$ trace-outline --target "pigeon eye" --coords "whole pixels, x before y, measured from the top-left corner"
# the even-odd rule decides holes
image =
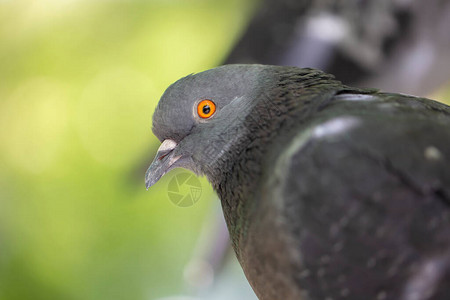
[[[201,101],[200,101],[197,107],[197,112],[199,116],[203,119],[206,119],[210,117],[214,114],[216,110],[216,106],[215,103],[210,100],[203,100]]]

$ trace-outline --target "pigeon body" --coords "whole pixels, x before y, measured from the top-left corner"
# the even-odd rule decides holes
[[[146,175],[147,188],[173,167],[183,167],[207,176],[220,198],[235,252],[253,289],[260,299],[356,299],[437,300],[448,299],[450,274],[450,107],[434,101],[405,95],[380,93],[372,89],[358,89],[345,86],[328,74],[312,69],[257,65],[227,65],[180,79],[166,90],[156,109],[153,120],[153,132],[163,143]],[[215,103],[215,112],[205,119],[196,110],[205,98]]]

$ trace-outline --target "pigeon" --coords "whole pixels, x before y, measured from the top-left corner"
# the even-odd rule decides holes
[[[182,78],[169,86],[160,99],[153,116],[153,132],[162,143],[145,176],[147,190],[169,171],[181,167],[206,177],[219,196],[234,250],[248,280],[260,300],[282,299],[325,300],[337,299],[412,300],[447,300],[450,293],[450,168],[450,107],[432,100],[401,94],[385,93],[369,88],[355,88],[345,85],[329,74],[315,69],[280,66],[243,64],[222,66]]]

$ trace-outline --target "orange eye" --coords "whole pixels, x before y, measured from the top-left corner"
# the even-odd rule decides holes
[[[216,106],[215,103],[210,100],[201,100],[197,107],[197,112],[200,117],[204,119],[206,119],[210,117],[214,114],[216,110]]]

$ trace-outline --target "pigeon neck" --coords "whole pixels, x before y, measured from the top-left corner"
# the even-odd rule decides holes
[[[246,225],[252,210],[258,200],[254,191],[258,191],[261,184],[263,166],[268,163],[264,160],[279,136],[289,132],[306,122],[313,115],[339,91],[346,88],[339,82],[334,80],[330,75],[314,70],[305,70],[303,74],[299,74],[298,68],[295,74],[280,74],[278,79],[269,91],[265,89],[260,92],[250,114],[245,117],[241,124],[236,124],[234,128],[240,129],[231,129],[232,135],[228,137],[233,141],[226,144],[223,155],[216,162],[214,166],[205,172],[221,200],[225,217],[233,244],[237,254],[239,257],[239,241],[246,236]]]

